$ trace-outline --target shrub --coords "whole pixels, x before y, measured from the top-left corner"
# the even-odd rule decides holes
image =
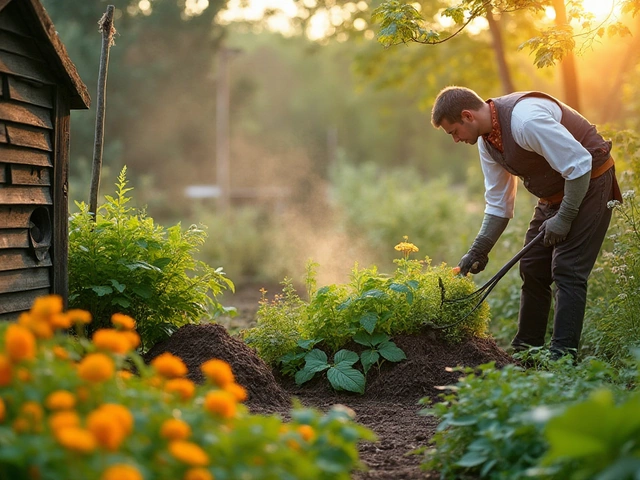
[[[178,224],[167,229],[157,224],[141,210],[128,206],[131,199],[126,194],[133,189],[127,188],[126,167],[118,177],[115,196],[105,196],[107,202],[99,207],[95,220],[85,203],[77,203],[79,212],[71,216],[69,243],[69,306],[89,311],[95,319],[89,330],[106,327],[112,314],[118,312],[125,313],[137,319],[143,350],[168,337],[182,325],[199,321],[206,316],[214,317],[226,310],[215,298],[225,289],[233,289],[234,285],[225,275],[221,267],[216,269],[194,259],[194,254],[207,238],[203,228],[192,226],[185,230]]]
[[[285,423],[276,416],[251,415],[242,403],[247,393],[236,381],[229,365],[219,360],[206,361],[201,367],[206,380],[205,385],[196,385],[184,377],[187,369],[180,359],[168,353],[158,356],[148,367],[133,350],[137,340],[132,319],[116,316],[109,342],[72,337],[59,332],[88,320],[87,312],[75,311],[62,312],[62,298],[51,296],[38,299],[30,312],[22,315],[17,324],[0,324],[0,478],[57,480],[112,479],[152,479],[156,480],[253,478],[279,480],[283,478],[312,479],[349,479],[351,470],[359,466],[357,442],[363,439],[374,440],[370,431],[352,421],[352,415],[344,408],[335,408],[325,414],[298,406],[291,411],[291,422]],[[127,370],[135,364],[136,376]]]

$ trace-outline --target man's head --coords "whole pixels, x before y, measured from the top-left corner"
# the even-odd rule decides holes
[[[431,119],[432,125],[436,128],[442,127],[447,133],[451,135],[456,143],[462,140],[466,143],[475,144],[479,136],[491,130],[490,113],[487,103],[472,90],[464,87],[451,86],[442,89],[436,98],[432,111]]]

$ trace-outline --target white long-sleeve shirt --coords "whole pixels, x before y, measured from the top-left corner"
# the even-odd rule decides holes
[[[513,110],[511,121],[511,130],[516,144],[528,151],[532,151],[544,157],[553,169],[557,171],[567,180],[577,179],[592,170],[592,156],[571,134],[561,123],[562,111],[559,105],[551,99],[536,97],[525,97],[516,104]],[[515,200],[517,188],[517,178],[492,159],[483,139],[479,139],[478,146],[485,182],[485,213],[505,218],[512,218],[514,214]]]

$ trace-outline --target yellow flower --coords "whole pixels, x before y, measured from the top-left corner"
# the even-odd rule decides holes
[[[115,366],[113,360],[108,356],[102,353],[93,353],[86,356],[78,365],[78,376],[85,381],[94,382],[102,382],[111,378],[114,374]]]
[[[165,385],[165,391],[170,392],[177,393],[183,401],[191,398],[195,391],[195,384],[191,380],[184,378],[175,378],[167,381]]]
[[[79,309],[71,309],[67,311],[67,315],[73,323],[87,324],[91,322],[92,318],[91,313],[87,311]]]
[[[214,414],[224,418],[230,418],[236,415],[236,401],[234,396],[226,391],[219,390],[215,391],[211,391],[206,395],[204,403],[205,409]]]
[[[153,360],[151,362],[151,366],[154,367],[158,374],[166,378],[183,377],[187,372],[187,367],[180,358],[168,352],[165,352],[158,356]]]
[[[2,398],[0,396],[0,423],[4,422],[6,414],[6,407],[4,402]]]
[[[19,315],[18,324],[30,330],[36,337],[44,339],[51,338],[53,335],[53,329],[47,320],[35,316],[28,312],[24,312]]]
[[[114,313],[111,318],[111,320],[114,326],[122,328],[126,330],[131,330],[135,329],[135,322],[133,318],[127,315],[119,313]]]
[[[116,464],[109,467],[105,470],[99,480],[143,480],[141,473],[134,467],[129,465],[123,464]]]
[[[35,357],[36,345],[35,337],[31,331],[21,325],[13,324],[7,328],[5,336],[5,346],[6,352],[12,362],[18,362],[24,360],[30,360]]]
[[[164,421],[161,427],[160,432],[161,437],[172,441],[177,440],[186,440],[191,434],[191,427],[185,422],[179,419],[172,418]]]
[[[192,468],[188,470],[184,474],[183,480],[214,480],[214,476],[207,470],[203,468]]]
[[[87,418],[87,428],[93,435],[99,445],[110,451],[116,451],[124,440],[126,436],[125,428],[119,421],[115,421],[107,410],[100,408],[91,412]]]
[[[307,425],[301,425],[298,427],[298,431],[302,437],[305,441],[309,442],[314,439],[316,434],[314,430],[311,426]]]
[[[393,248],[396,250],[402,252],[406,255],[405,256],[411,253],[419,251],[418,247],[411,243],[405,241],[398,244]]]
[[[171,441],[169,445],[169,451],[174,458],[190,466],[199,467],[205,466],[209,464],[209,457],[205,451],[195,443],[181,440]]]
[[[207,379],[220,387],[222,387],[235,381],[234,375],[230,366],[227,362],[217,359],[212,359],[205,362],[201,365],[201,369]]]
[[[46,398],[45,403],[46,407],[51,410],[69,410],[75,408],[75,396],[71,392],[64,390],[58,390],[53,392]]]
[[[11,383],[12,375],[12,365],[8,358],[4,355],[0,353],[0,387],[9,385]]]
[[[69,329],[72,325],[72,320],[67,314],[63,313],[59,313],[51,316],[50,319],[50,324],[52,328],[57,329]]]
[[[131,347],[131,340],[117,330],[111,329],[98,329],[93,335],[92,340],[94,344],[98,349],[120,354],[124,354],[129,351]]]
[[[96,449],[96,439],[90,431],[77,427],[67,427],[58,431],[56,437],[58,443],[67,449],[81,453],[89,453]]]
[[[49,417],[48,421],[50,429],[54,432],[54,436],[63,429],[71,427],[80,427],[80,418],[78,414],[74,411],[59,411],[54,413]]]
[[[236,401],[240,402],[244,402],[247,398],[247,393],[246,389],[242,386],[236,383],[232,383],[224,386],[224,390],[232,394],[236,400]]]

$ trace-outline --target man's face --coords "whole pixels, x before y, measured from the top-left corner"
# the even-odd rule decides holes
[[[441,125],[442,129],[453,138],[454,142],[463,142],[472,145],[476,144],[480,134],[475,116],[469,111],[466,110],[462,112],[462,121],[457,123],[450,123],[444,119],[442,120]]]

